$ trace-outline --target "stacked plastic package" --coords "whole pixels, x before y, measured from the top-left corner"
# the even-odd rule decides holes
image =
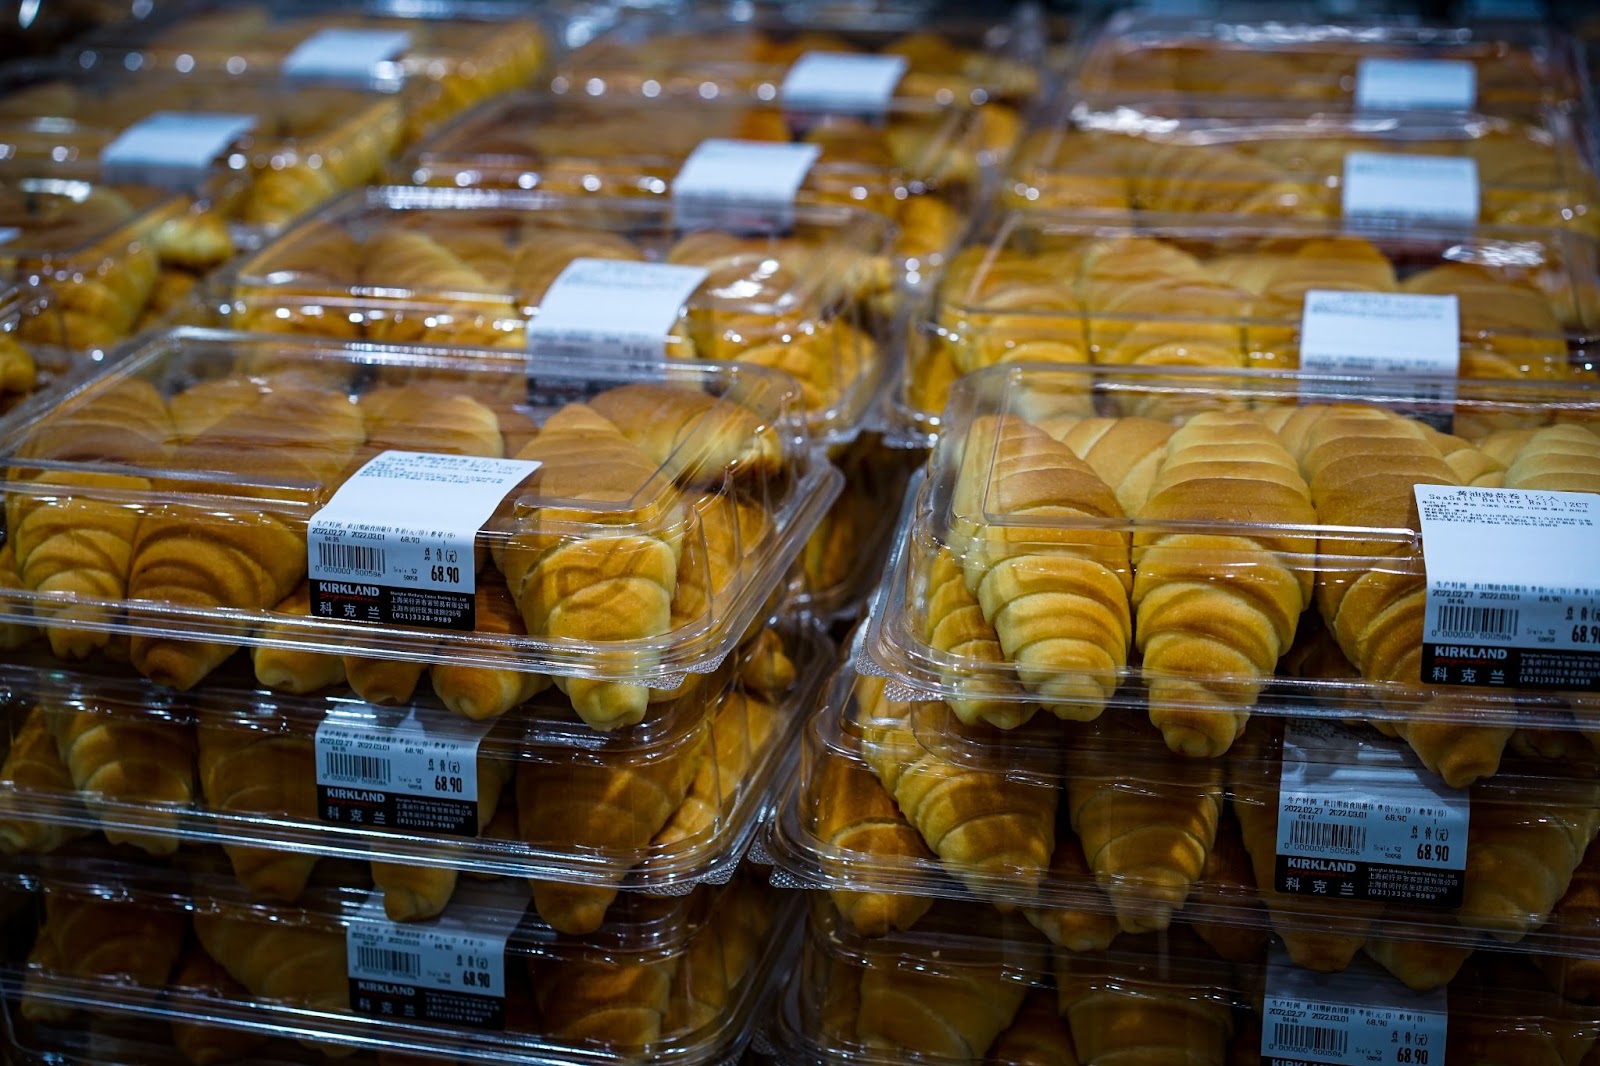
[[[1569,40],[1535,24],[1453,27],[1118,16],[1083,43],[1064,92],[1023,140],[992,211],[970,229],[908,325],[907,370],[891,400],[891,437],[933,450],[904,507],[885,579],[806,733],[802,774],[781,803],[767,842],[780,882],[811,890],[800,964],[765,1034],[765,1050],[780,1063],[1591,1064],[1600,1060],[1594,895],[1600,803],[1595,724],[1600,385],[1594,362],[1593,160],[1587,93]]]

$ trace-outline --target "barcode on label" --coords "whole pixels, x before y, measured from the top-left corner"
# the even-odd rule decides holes
[[[1366,828],[1362,826],[1296,821],[1290,824],[1289,838],[1291,844],[1357,854],[1366,847]]]
[[[371,786],[387,786],[391,779],[391,761],[387,758],[341,752],[325,752],[324,772],[326,777],[354,781]]]
[[[1483,636],[1514,637],[1518,635],[1520,611],[1512,608],[1441,605],[1438,612],[1438,635],[1445,637],[1474,637]]]
[[[322,541],[318,543],[319,564],[327,568],[344,569],[383,577],[386,570],[386,551],[381,548]]]
[[[1348,1050],[1348,1034],[1341,1030],[1319,1026],[1309,1026],[1280,1021],[1274,1024],[1272,1044],[1278,1049],[1345,1056]]]
[[[357,947],[357,959],[359,967],[364,971],[384,973],[396,976],[412,978],[421,978],[422,960],[419,954],[386,948],[368,946],[362,945]]]

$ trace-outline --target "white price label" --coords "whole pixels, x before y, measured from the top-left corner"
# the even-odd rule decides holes
[[[1421,680],[1426,683],[1571,691],[1600,691],[1600,520],[1600,495],[1589,493],[1417,485],[1414,490],[1420,516],[1427,584]]]
[[[315,740],[319,813],[324,822],[377,828],[412,830],[463,836],[478,835],[478,749],[492,722],[475,722],[437,710],[413,707],[406,710],[350,706],[331,710],[317,728]]]
[[[806,52],[790,67],[780,88],[780,100],[783,107],[794,111],[836,113],[876,116],[886,112],[896,87],[908,69],[908,60],[905,56],[822,52]]]
[[[1476,223],[1480,210],[1478,173],[1475,159],[1366,152],[1351,152],[1345,156],[1341,208],[1346,219],[1377,219],[1397,221],[1433,221],[1445,223]]]
[[[1356,108],[1366,110],[1406,110],[1415,109],[1468,111],[1476,104],[1476,69],[1473,63],[1459,60],[1400,59],[1368,57],[1360,60],[1358,65],[1355,98]]]
[[[1305,294],[1301,323],[1300,369],[1311,375],[1435,378],[1411,384],[1418,401],[1433,401],[1446,411],[1453,402],[1460,360],[1460,316],[1457,296],[1311,290]],[[1344,384],[1306,380],[1301,385],[1302,399],[1312,399],[1348,389]]]
[[[498,1030],[505,1028],[506,946],[521,920],[529,898],[529,888],[521,881],[482,883],[461,881],[443,914],[427,922],[395,923],[385,917],[381,891],[371,893],[346,930],[347,966],[351,1009],[358,1014],[408,1022]]]
[[[0,245],[8,244],[20,237],[22,232],[20,228],[14,227],[0,227]]]
[[[526,333],[532,359],[530,373],[537,371],[539,360],[552,357],[632,374],[662,376],[660,361],[665,357],[666,343],[688,300],[709,274],[704,267],[595,258],[574,258],[550,286]]]
[[[792,227],[795,195],[821,151],[820,145],[710,139],[700,143],[683,164],[672,185],[676,225],[680,229],[718,228],[744,232],[784,232]]]
[[[257,125],[258,117],[248,114],[159,111],[124,129],[101,153],[102,179],[109,183],[147,184],[169,188],[192,189],[205,180],[228,147]]]
[[[1364,959],[1357,959],[1344,973],[1319,974],[1294,966],[1281,946],[1276,946],[1270,958],[1263,1007],[1261,1050],[1263,1066],[1357,1066],[1444,1063],[1448,1023],[1448,997],[1444,988],[1419,994]]]
[[[474,597],[476,586],[474,544],[477,534],[505,496],[540,466],[535,461],[387,450],[368,462],[338,489],[329,503],[313,516],[307,530],[312,614],[339,621],[470,631],[476,628]]]
[[[365,82],[382,74],[382,66],[411,47],[411,33],[401,30],[355,29],[330,28],[316,32],[299,43],[283,60],[282,71],[286,76],[325,80],[339,80]]]
[[[1282,751],[1275,887],[1281,892],[1336,898],[1392,901],[1453,906],[1461,901],[1470,814],[1468,792],[1447,787],[1437,776],[1429,773],[1402,743],[1358,735],[1338,723],[1295,719],[1286,726]]]

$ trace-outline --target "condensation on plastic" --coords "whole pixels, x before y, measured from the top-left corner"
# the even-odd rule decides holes
[[[511,504],[562,509],[551,534],[574,540],[626,532],[650,542],[700,533],[699,517],[685,509],[702,492],[708,506],[729,493],[759,501],[767,515],[752,544],[733,536],[732,570],[722,584],[705,570],[725,553],[699,544],[695,588],[718,589],[715,607],[657,636],[601,641],[511,633],[441,631],[296,614],[277,604],[305,574],[305,559],[284,563],[299,574],[280,594],[213,589],[228,607],[196,606],[170,598],[140,598],[127,583],[119,590],[43,591],[26,584],[0,589],[0,616],[11,622],[90,634],[129,634],[138,642],[178,641],[154,676],[183,688],[226,659],[226,651],[188,645],[271,647],[328,654],[528,671],[670,689],[689,674],[713,671],[760,613],[838,491],[841,477],[803,434],[794,384],[776,371],[705,361],[668,361],[630,370],[545,362],[530,398],[526,357],[484,349],[416,348],[279,336],[248,336],[185,328],[153,336],[48,411],[33,410],[1,438],[12,514],[62,506],[93,511],[100,502],[146,514],[183,515],[192,538],[245,536],[262,521],[262,499],[276,500],[274,513],[304,554],[304,529],[356,457],[361,442],[324,426],[312,429],[271,415],[286,404],[330,418],[374,389],[394,386],[424,387],[492,412],[515,445],[565,405],[652,375],[702,405],[706,393],[726,401],[693,415],[647,482],[632,486],[616,503],[512,493]],[[135,429],[136,446],[125,439],[71,449],[70,458],[37,459],[34,450],[60,427],[131,395],[167,400],[197,386],[189,410],[205,396],[222,405],[206,413],[194,442],[186,443],[177,430]],[[513,542],[516,524],[492,519],[479,540],[497,548]],[[85,487],[68,495],[52,484],[62,476]],[[111,643],[106,637],[72,638],[86,650]],[[687,588],[687,570],[674,580]]]

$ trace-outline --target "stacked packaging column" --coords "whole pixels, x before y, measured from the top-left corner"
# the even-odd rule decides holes
[[[973,230],[918,315],[890,438],[934,449],[905,510],[885,581],[807,733],[802,779],[781,805],[768,844],[783,877],[816,893],[797,974],[767,1037],[779,1061],[1588,1062],[1600,1032],[1590,979],[1597,956],[1592,903],[1600,780],[1592,738],[1594,576],[1581,517],[1600,505],[1600,394],[1587,341],[1593,316],[1592,174],[1570,45],[1557,34],[1338,27],[1230,27],[1151,18],[1116,20],[1087,44],[1055,115],[1025,137],[996,211]],[[1386,175],[1391,201],[1355,195],[1364,153],[1472,163],[1471,216],[1439,194],[1441,215],[1418,211],[1405,160]],[[1369,59],[1445,61],[1399,74],[1470,74],[1471,98],[1419,114],[1417,99],[1367,97],[1394,74]]]

